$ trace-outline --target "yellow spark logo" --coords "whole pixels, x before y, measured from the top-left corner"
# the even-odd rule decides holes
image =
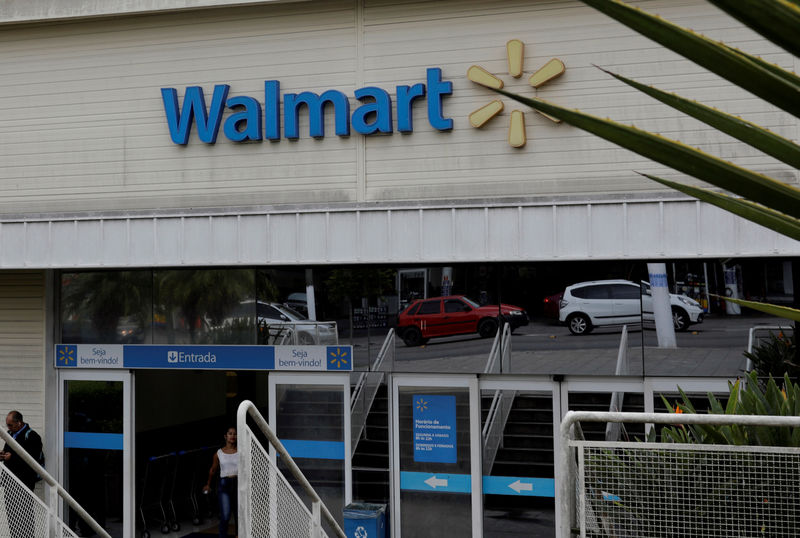
[[[416,403],[416,409],[420,411],[426,411],[428,408],[428,402],[427,402],[422,398],[420,398]]]
[[[65,366],[69,366],[75,364],[76,360],[76,348],[73,346],[60,346],[58,349],[58,353],[57,360],[59,364]]]
[[[561,60],[553,58],[528,78],[532,87],[537,88],[562,75],[565,70],[565,66]],[[512,110],[509,129],[508,142],[513,148],[522,148],[527,142],[524,114],[521,110]],[[523,71],[524,44],[519,40],[515,38],[506,44],[509,73],[513,78],[520,78]],[[495,100],[469,114],[470,124],[476,128],[480,128],[505,109],[501,100]],[[474,65],[468,69],[467,74],[468,79],[484,87],[495,89],[501,89],[505,86],[503,81],[480,66]],[[543,114],[541,114],[556,123],[560,123],[559,119]]]
[[[348,366],[350,357],[349,350],[338,347],[329,352],[330,357],[329,362],[331,366],[335,366],[336,369],[340,369],[344,366]]]

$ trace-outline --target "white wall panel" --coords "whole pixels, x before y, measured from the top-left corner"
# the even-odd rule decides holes
[[[123,259],[128,259],[129,239],[127,231],[128,222],[120,220],[103,221],[103,235],[101,245],[102,264],[107,265],[108,263]]]
[[[184,261],[184,245],[185,237],[182,222],[182,218],[165,218],[156,220],[156,227],[154,231],[155,239],[155,255],[156,259],[163,260],[163,265],[181,265]]]
[[[471,255],[484,257],[489,254],[490,237],[489,232],[490,212],[495,213],[490,209],[463,209],[458,212],[454,209],[449,212],[453,226],[447,229],[453,234],[449,241],[454,248],[452,255],[455,259],[462,259],[466,253],[474,253]]]
[[[422,210],[397,210],[391,212],[391,243],[393,246],[393,254],[388,261],[420,261],[424,259],[421,253],[421,246],[423,241],[421,224],[422,216]]]
[[[702,230],[698,228],[698,220],[697,213],[700,203],[695,204],[664,204],[663,209],[665,232],[662,237],[665,252],[671,252],[679,256],[687,255],[692,256],[699,252],[699,243],[701,236],[714,230]]]
[[[627,231],[626,235],[625,256],[634,257],[661,257],[664,253],[664,247],[662,239],[664,235],[664,223],[661,216],[660,203],[644,203],[640,204],[627,204]]]
[[[297,250],[297,257],[304,259],[315,259],[321,261],[327,259],[326,244],[326,213],[313,213],[306,215],[298,221]]]
[[[220,260],[227,260],[231,263],[235,263],[239,261],[239,239],[240,235],[239,224],[240,218],[236,216],[229,216],[227,217],[214,217],[213,222],[209,222],[210,231],[207,241],[207,248],[211,249],[214,257]]]
[[[782,256],[800,256],[800,243],[691,199],[681,199],[560,203],[556,205],[509,205],[400,208],[390,209],[339,208],[335,211],[301,211],[290,213],[262,213],[207,215],[190,213],[157,217],[115,216],[22,223],[0,222],[0,268],[39,268],[234,265],[378,263],[420,263],[610,259],[655,259]],[[89,249],[82,246],[89,240],[94,241]]]
[[[269,254],[270,259],[276,263],[287,262],[298,259],[299,245],[297,214],[279,214],[270,216],[269,244],[271,248]]]
[[[556,258],[570,258],[588,254],[589,240],[588,234],[590,230],[589,205],[577,205],[571,206],[566,205],[557,207],[556,216]]]
[[[40,271],[3,271],[0,275],[0,368],[3,372],[0,388],[0,408],[6,413],[13,409],[19,410],[27,422],[44,437],[54,429],[46,430],[44,420],[44,345],[46,341],[45,328],[45,292],[44,273]]]
[[[556,252],[555,241],[555,218],[556,206],[541,206],[523,207],[522,212],[522,221],[520,237],[521,244],[520,259],[545,258],[555,256]]]
[[[360,212],[360,226],[359,252],[360,260],[365,262],[382,263],[392,258],[395,246],[390,240],[389,227],[389,212],[383,212],[369,211],[371,212]]]
[[[34,266],[44,266],[48,264],[50,255],[49,248],[49,232],[50,226],[48,222],[31,222],[26,225],[25,256],[29,263]]]
[[[328,226],[312,233],[323,234],[327,241],[325,259],[344,263],[358,261],[362,251],[370,252],[372,244],[363,245],[365,239],[359,237],[360,228],[356,216],[337,212],[327,213]]]
[[[622,248],[625,229],[625,214],[618,205],[608,205],[599,204],[591,206],[591,216],[589,233],[589,255],[593,257],[595,253],[616,253],[619,257],[623,255]]]
[[[422,213],[421,220],[421,246],[420,251],[423,259],[430,260],[449,260],[454,258],[458,259],[455,241],[456,234],[453,211],[449,209],[430,209]]]
[[[488,243],[488,249],[489,257],[501,259],[513,259],[519,257],[520,237],[520,230],[521,208],[517,207],[511,207],[509,208],[498,208],[490,210],[492,214],[489,220]]]
[[[239,218],[239,233],[236,239],[241,256],[236,257],[243,263],[259,263],[269,258],[268,253],[269,246],[268,217],[262,216],[244,215]]]
[[[132,219],[127,222],[127,237],[129,244],[126,264],[137,266],[143,266],[148,265],[149,261],[157,258],[155,250],[156,244],[155,219]]]

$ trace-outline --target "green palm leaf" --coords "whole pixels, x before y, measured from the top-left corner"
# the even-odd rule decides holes
[[[664,103],[760,150],[796,168],[800,168],[800,146],[758,125],[691,100],[658,89],[641,83],[610,71],[600,68],[603,71],[642,92]]]
[[[751,200],[796,218],[800,218],[800,190],[794,187],[738,166],[681,143],[652,133],[587,114],[577,110],[569,109],[538,99],[516,95],[503,90],[493,90],[531,107],[635,152],[643,156]]]
[[[730,212],[782,234],[800,241],[800,220],[788,216],[760,205],[745,200],[737,199],[721,193],[678,183],[647,174],[640,174],[654,181]]]
[[[800,40],[798,40],[798,28],[800,28],[800,7],[796,4],[782,0],[710,0],[710,2],[770,40],[796,56],[800,56]]]
[[[766,68],[758,63],[752,61],[745,55],[734,53],[731,48],[626,4],[618,0],[581,0],[586,4],[609,16],[632,29],[745,89],[795,116],[800,117],[800,86]]]
[[[800,322],[800,310],[788,307],[759,302],[720,296],[719,295],[709,294],[711,295],[732,303],[775,316],[792,320],[796,322]]]

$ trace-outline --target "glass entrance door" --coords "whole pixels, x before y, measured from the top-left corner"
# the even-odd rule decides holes
[[[343,508],[352,501],[350,419],[350,373],[342,374],[328,373],[322,374],[288,373],[271,372],[269,376],[269,421],[281,441],[334,517],[343,525]],[[293,478],[290,472],[278,460],[278,465],[302,499],[306,495]],[[274,458],[275,452],[270,445],[270,455]],[[326,530],[329,536],[334,535]]]
[[[67,371],[59,370],[60,399],[59,438],[61,442],[60,481],[80,505],[115,538],[131,538],[133,534],[132,465],[131,376],[130,372],[80,371]],[[91,534],[84,522],[65,505],[63,517],[80,536]]]
[[[559,392],[558,384],[550,380],[491,379],[481,379],[482,455],[483,527],[485,536],[523,536],[541,538],[555,536],[555,479],[554,439],[558,436],[559,400],[553,396]]]
[[[481,537],[480,452],[480,411],[478,405],[478,386],[476,377],[449,376],[395,376],[392,381],[391,447],[392,471],[392,536],[409,536],[417,538],[446,536]]]

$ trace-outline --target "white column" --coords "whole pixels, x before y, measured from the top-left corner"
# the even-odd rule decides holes
[[[666,348],[677,348],[671,308],[666,267],[665,263],[648,263],[647,265],[651,288],[652,302],[658,342],[659,347]]]
[[[313,278],[313,270],[309,268],[305,270],[306,288],[306,296],[308,313],[307,314],[309,320],[316,320],[317,318],[316,314],[314,289]]]

